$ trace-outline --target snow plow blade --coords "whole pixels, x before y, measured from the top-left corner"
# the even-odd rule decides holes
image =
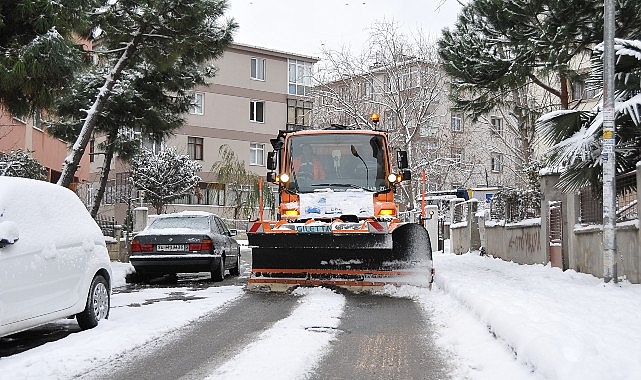
[[[252,273],[247,285],[247,290],[268,291],[286,291],[299,286],[336,286],[356,292],[369,292],[378,290],[387,285],[401,286],[408,285],[430,287],[433,277],[431,248],[428,233],[421,225],[412,223],[392,225],[393,231],[383,228],[381,233],[373,233],[364,228],[357,230],[318,229],[326,232],[312,233],[299,232],[295,229],[273,229],[273,225],[263,223],[262,230],[254,225],[248,232],[249,244],[252,248]]]

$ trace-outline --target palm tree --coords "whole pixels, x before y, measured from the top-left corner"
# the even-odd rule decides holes
[[[543,142],[552,145],[547,154],[547,166],[563,168],[558,186],[565,191],[573,191],[590,184],[594,190],[600,191],[602,182],[602,162],[601,158],[603,119],[603,102],[601,101],[591,111],[563,110],[547,113],[537,121],[537,127]],[[641,40],[618,39],[614,40],[615,48],[615,79],[616,173],[621,174],[634,170],[641,156]],[[592,60],[591,86],[601,87],[603,75],[603,43],[595,47]]]

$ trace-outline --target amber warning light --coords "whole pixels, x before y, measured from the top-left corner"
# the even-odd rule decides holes
[[[378,113],[373,113],[371,116],[371,121],[376,124],[377,123],[378,123],[380,118]]]

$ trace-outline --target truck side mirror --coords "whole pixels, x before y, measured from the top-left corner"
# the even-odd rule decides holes
[[[408,164],[407,152],[405,151],[397,151],[397,166],[399,170],[406,169],[407,169],[409,165]]]
[[[411,180],[411,170],[407,169],[403,169],[402,172],[402,181],[407,181]]]
[[[274,151],[270,152],[269,151],[267,158],[267,169],[270,170],[275,170],[276,168],[276,152]]]
[[[276,138],[270,139],[270,142],[274,150],[280,150],[283,148],[285,141],[284,137],[280,135]]]

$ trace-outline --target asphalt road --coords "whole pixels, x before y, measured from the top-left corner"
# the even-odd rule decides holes
[[[367,294],[356,294],[342,291],[346,298],[345,309],[338,327],[337,339],[332,342],[331,348],[307,379],[448,379],[448,361],[433,343],[434,330],[429,318],[418,303],[409,299]],[[215,368],[226,362],[276,322],[289,316],[296,306],[298,297],[290,294],[248,292],[223,308],[210,314],[196,323],[179,330],[138,352],[125,352],[106,367],[96,368],[80,377],[84,379],[155,379],[180,379],[187,380],[204,378]],[[0,357],[31,349],[47,342],[64,338],[79,329],[67,326],[46,325],[36,329],[18,334],[0,346]],[[228,277],[221,283],[212,283],[207,274],[181,277],[180,286],[205,287],[245,283],[246,277]],[[164,287],[176,286],[171,278],[164,281],[160,280],[153,286]],[[134,283],[122,288],[116,289],[116,293],[139,290]],[[244,261],[250,261],[251,257],[245,254]],[[247,269],[248,262],[242,264]]]
[[[347,303],[341,322],[339,339],[332,346],[332,351],[324,357],[311,379],[447,379],[447,361],[433,343],[433,326],[425,317],[418,304],[408,299],[363,294],[357,295],[346,293]]]
[[[178,379],[201,379],[207,376],[210,370],[231,359],[235,353],[254,340],[262,332],[279,320],[287,317],[296,304],[297,297],[285,294],[270,294],[248,293],[227,307],[200,320],[198,324],[189,326],[171,338],[167,344],[145,352],[144,356],[133,353],[119,360],[116,368],[110,368],[102,373],[98,371],[87,374],[87,378],[96,379],[124,380],[137,379],[171,380]]]
[[[346,304],[339,328],[338,339],[332,343],[331,351],[325,356],[309,379],[448,379],[447,360],[433,343],[433,327],[416,302],[408,299],[345,292]],[[254,340],[262,332],[278,321],[288,316],[296,305],[298,297],[287,294],[247,293],[227,307],[182,330],[165,341],[170,342],[147,351],[143,354],[128,353],[116,362],[116,367],[92,371],[85,378],[114,380],[143,379],[201,379],[210,374],[212,369],[231,359],[233,355]]]

